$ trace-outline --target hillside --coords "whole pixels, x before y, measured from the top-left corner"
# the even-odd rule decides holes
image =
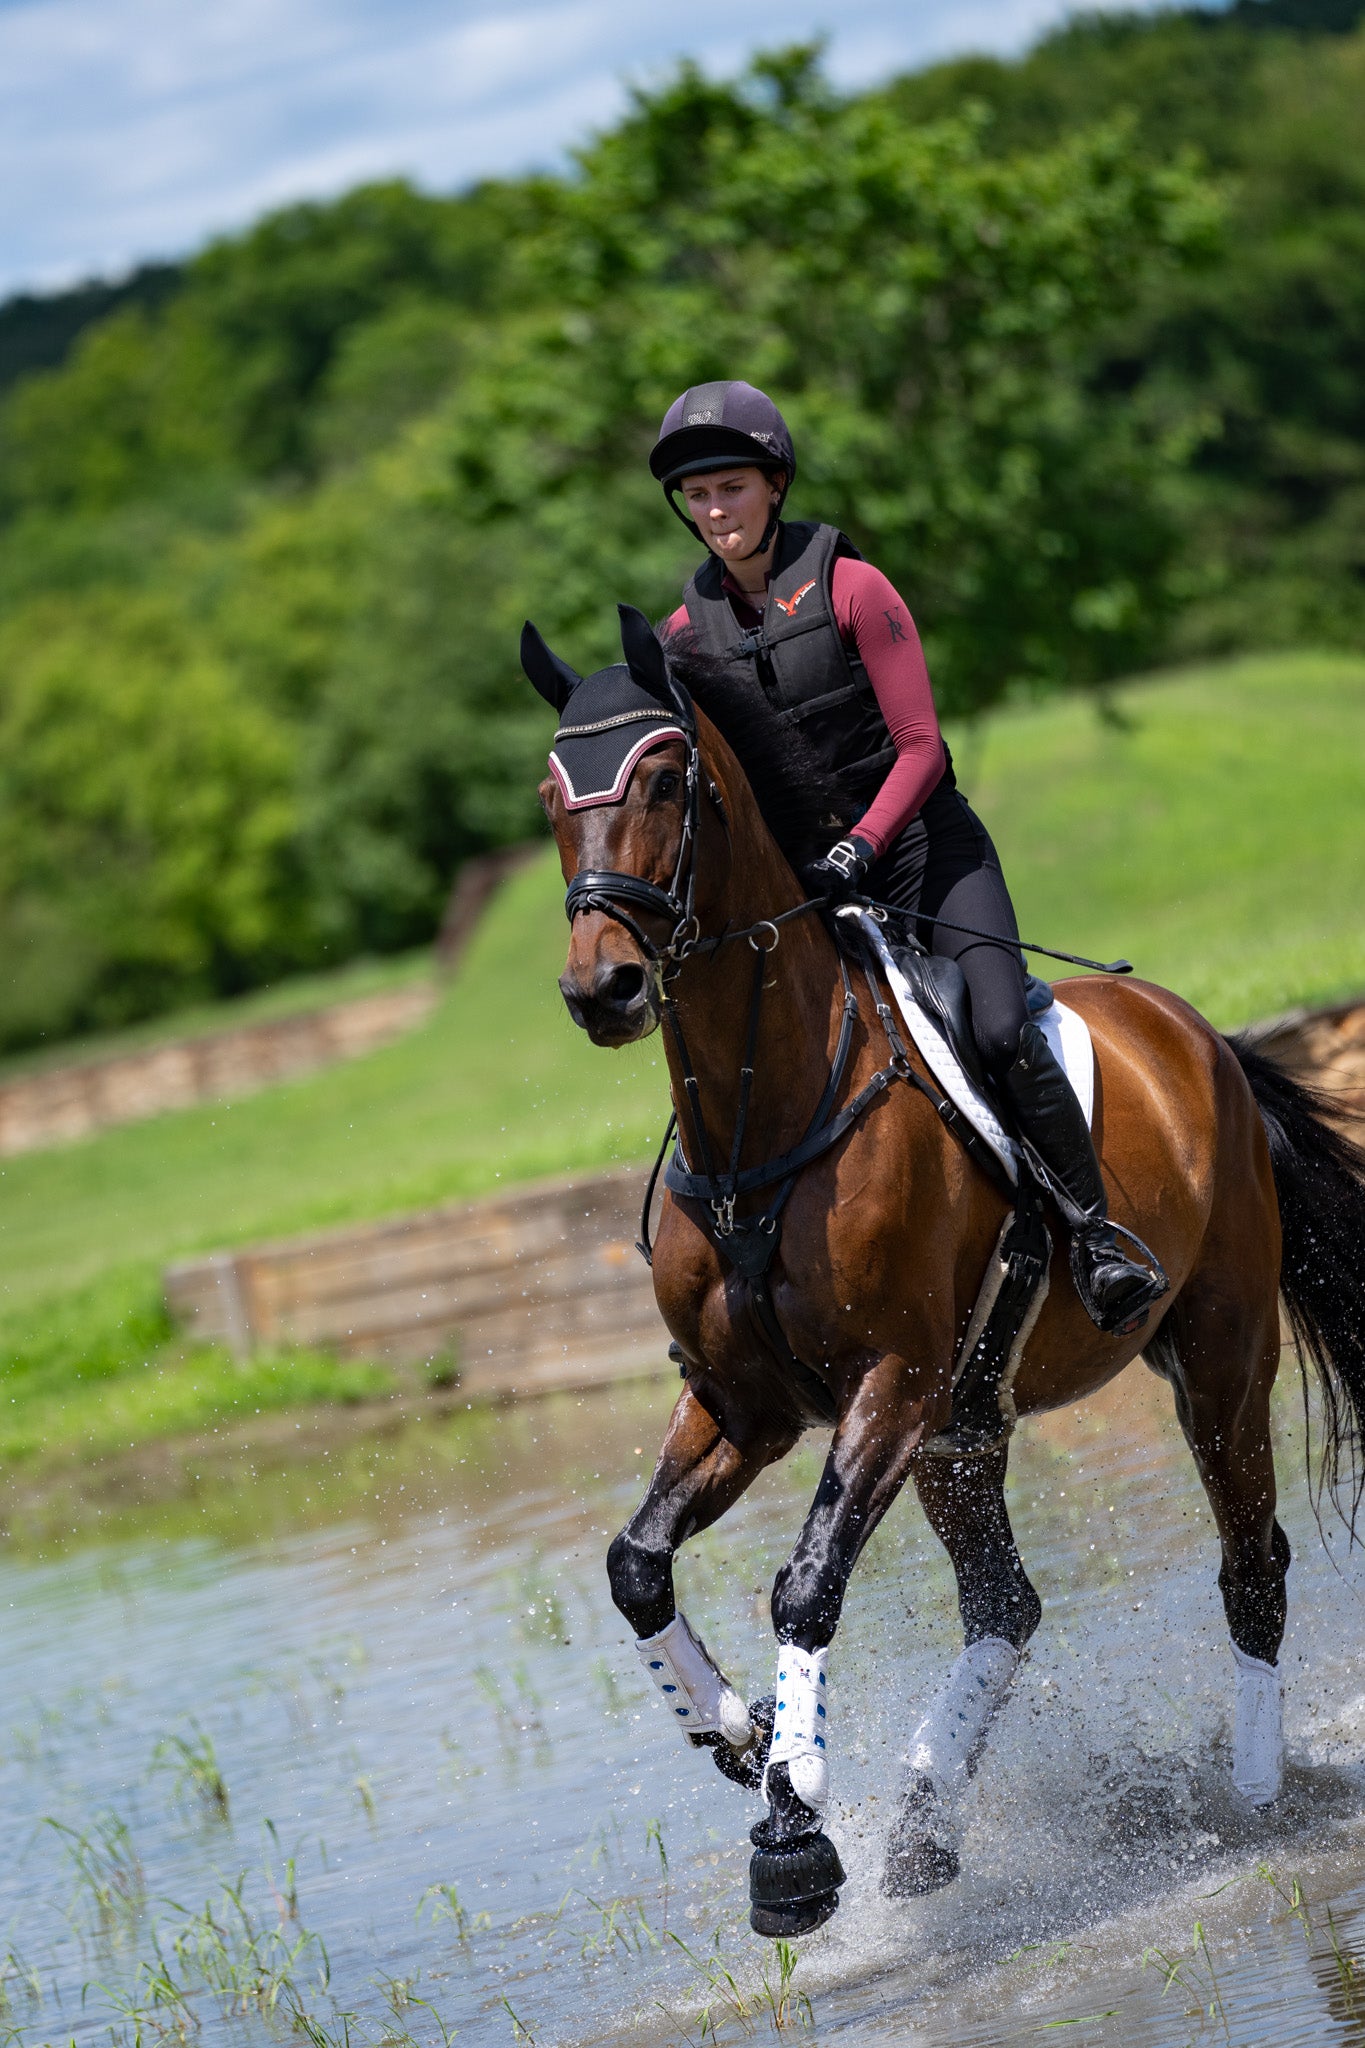
[[[550,849],[497,899],[436,1015],[412,1036],[370,1056],[233,1106],[209,1107],[109,1132],[77,1147],[10,1160],[0,1172],[0,1245],[4,1274],[0,1322],[14,1402],[0,1444],[31,1441],[24,1405],[66,1397],[50,1428],[132,1440],[157,1415],[183,1428],[223,1414],[356,1388],[306,1360],[242,1372],[223,1361],[177,1365],[156,1305],[159,1270],[174,1256],[481,1192],[501,1183],[646,1155],[667,1107],[657,1042],[619,1055],[595,1051],[567,1020],[555,985],[565,946],[561,883]],[[1115,693],[1102,720],[1091,701],[1066,700],[999,713],[980,734],[955,735],[960,778],[996,834],[1027,936],[1071,950],[1129,954],[1142,974],[1178,989],[1222,1026],[1365,988],[1365,659],[1304,655],[1225,664],[1129,685]],[[71,1402],[71,1381],[84,1377],[87,1399]]]

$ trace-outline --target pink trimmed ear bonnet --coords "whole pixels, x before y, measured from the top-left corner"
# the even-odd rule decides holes
[[[529,621],[523,631],[521,649],[523,668],[538,691],[561,714],[548,764],[569,809],[621,802],[637,763],[645,753],[670,740],[689,742],[693,713],[685,692],[672,682],[657,638],[643,615],[624,605],[620,609],[626,663],[613,665],[583,678],[551,651]]]
[[[669,740],[687,738],[676,717],[638,687],[623,664],[597,672],[583,681],[573,692],[555,735],[549,765],[569,809],[621,802],[636,764],[645,753]]]

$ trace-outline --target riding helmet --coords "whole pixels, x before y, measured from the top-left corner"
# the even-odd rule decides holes
[[[661,482],[675,512],[699,539],[700,533],[673,495],[682,478],[737,463],[751,464],[769,472],[783,471],[784,481],[773,524],[794,478],[796,459],[790,432],[779,410],[766,394],[742,380],[724,380],[689,388],[669,407],[649,459],[652,474]]]

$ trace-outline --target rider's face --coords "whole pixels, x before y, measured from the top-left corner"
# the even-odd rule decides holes
[[[740,561],[759,547],[779,493],[774,481],[756,466],[739,466],[684,478],[680,487],[686,510],[712,551],[723,561]]]

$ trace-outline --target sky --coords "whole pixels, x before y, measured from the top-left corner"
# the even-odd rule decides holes
[[[181,254],[281,203],[335,194],[365,179],[403,173],[430,190],[454,189],[477,178],[561,164],[565,151],[620,113],[629,80],[646,82],[686,54],[717,74],[736,69],[750,52],[825,34],[833,80],[851,87],[966,50],[1013,53],[1068,13],[1066,0],[714,0],[186,0],[0,0],[0,292],[56,288],[90,276],[116,276],[140,260]]]

